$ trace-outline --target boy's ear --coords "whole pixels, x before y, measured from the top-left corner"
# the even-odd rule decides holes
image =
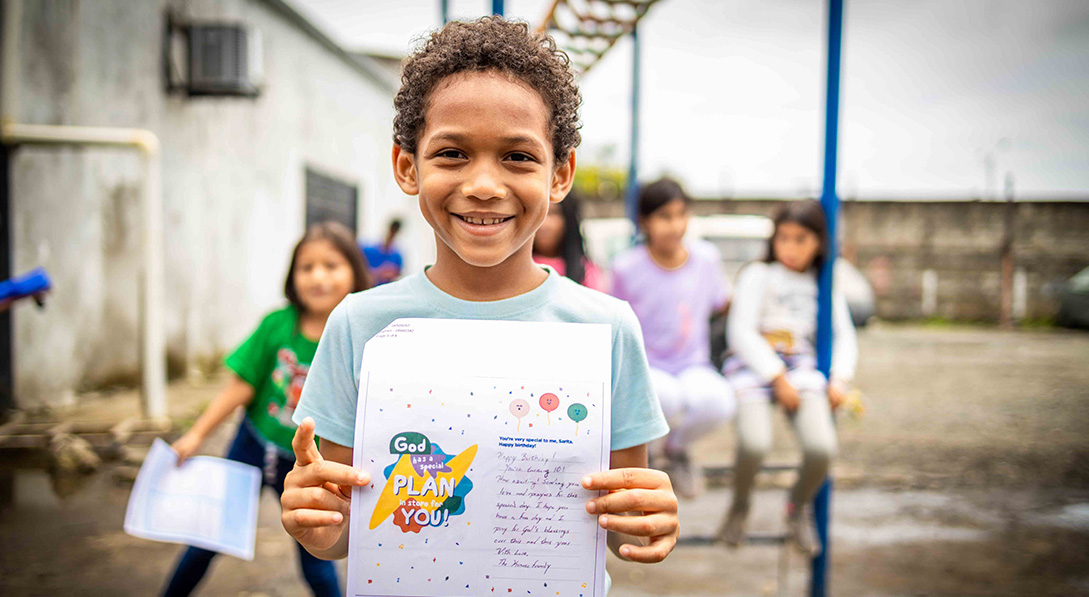
[[[405,151],[400,145],[395,143],[392,150],[392,159],[395,178],[398,185],[405,194],[412,196],[419,194],[419,186],[417,178],[417,173],[414,154]]]
[[[561,202],[569,193],[573,184],[576,165],[575,151],[573,149],[569,151],[567,159],[560,163],[553,174],[550,192],[550,201],[554,203]]]

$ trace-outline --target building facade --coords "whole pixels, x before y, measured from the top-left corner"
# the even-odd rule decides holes
[[[408,215],[408,238],[413,232],[414,201],[400,192],[391,174],[392,99],[398,83],[387,68],[341,49],[281,0],[76,0],[47,2],[4,0],[2,93],[4,121],[32,124],[148,129],[161,143],[166,338],[169,369],[175,373],[212,364],[254,328],[264,313],[285,303],[283,285],[291,249],[311,220],[333,217],[355,228],[361,238],[379,238],[390,215]],[[122,148],[20,145],[8,147],[8,261],[13,274],[44,266],[55,282],[45,310],[22,305],[12,312],[12,372],[16,406],[24,408],[70,404],[79,390],[135,381],[139,375],[140,296],[143,257],[142,186],[146,168],[138,153]]]

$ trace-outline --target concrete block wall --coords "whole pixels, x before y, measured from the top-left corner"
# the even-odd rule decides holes
[[[895,320],[935,317],[961,321],[998,322],[1000,312],[1002,251],[1007,205],[1001,202],[963,201],[849,201],[841,203],[840,239],[841,255],[857,266],[874,285],[878,317]],[[1013,259],[1020,296],[1015,292],[1015,315],[1024,320],[1045,321],[1055,317],[1061,285],[1071,276],[1089,265],[1089,201],[1039,201],[1013,203]],[[710,199],[696,201],[692,207],[695,216],[718,214],[748,214],[772,217],[783,202],[776,200]],[[622,203],[589,200],[583,212],[589,217],[623,217]]]

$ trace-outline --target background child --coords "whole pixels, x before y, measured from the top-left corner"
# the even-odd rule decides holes
[[[586,476],[581,483],[587,491],[612,491],[587,501],[587,509],[610,534],[610,545],[621,557],[642,562],[659,562],[674,548],[678,531],[676,498],[664,473],[646,469],[646,444],[668,430],[651,388],[637,320],[625,304],[536,265],[532,259],[532,238],[547,216],[549,205],[566,197],[574,176],[579,96],[567,59],[551,38],[494,16],[468,23],[452,22],[431,36],[404,64],[403,84],[395,99],[393,163],[396,180],[405,193],[419,196],[420,211],[436,235],[436,262],[424,271],[346,299],[330,318],[294,419],[301,423],[294,441],[296,468],[288,475],[282,501],[284,527],[316,556],[333,559],[347,556],[351,487],[369,485],[371,472],[350,467],[363,345],[397,317],[414,317],[607,323],[613,328],[611,470]],[[636,536],[618,542],[618,532]],[[322,439],[319,451],[314,441],[315,430]]]
[[[549,266],[558,273],[567,277],[589,288],[603,292],[608,292],[608,284],[605,276],[598,266],[586,258],[584,241],[581,229],[580,198],[576,192],[572,190],[562,202],[550,206],[548,215],[542,225],[535,234],[533,242],[533,258],[536,263]]]
[[[713,368],[710,352],[710,318],[726,310],[730,293],[721,273],[719,252],[709,242],[684,240],[689,218],[689,199],[679,184],[667,178],[644,186],[639,193],[639,226],[647,241],[618,256],[612,265],[613,295],[629,302],[643,329],[653,385],[671,428],[656,465],[668,471],[678,494],[687,497],[695,496],[702,489],[703,475],[691,466],[687,450],[693,441],[731,418],[736,408],[732,391],[726,380]]]
[[[370,245],[359,245],[374,280],[375,286],[391,282],[401,277],[403,266],[403,257],[400,251],[394,243],[399,232],[402,227],[401,219],[392,219],[389,224],[386,235],[382,242]]]
[[[338,223],[320,223],[310,227],[294,249],[285,284],[285,296],[291,304],[266,316],[253,334],[225,359],[225,364],[233,373],[225,388],[207,407],[190,430],[173,444],[180,465],[197,451],[204,439],[238,407],[245,407],[246,412],[227,455],[228,459],[263,468],[263,485],[283,494],[285,477],[294,464],[291,442],[296,427],[291,418],[299,399],[306,376],[328,318],[334,307],[351,292],[364,290],[370,286],[369,274],[350,231]],[[182,556],[164,592],[167,596],[188,595],[202,579],[216,552],[190,546]],[[299,544],[299,557],[304,578],[316,596],[341,595],[333,563],[313,557]]]
[[[773,399],[783,406],[794,428],[804,456],[801,471],[790,496],[787,511],[788,534],[800,551],[813,555],[820,553],[808,505],[822,485],[837,447],[831,411],[844,402],[846,386],[853,375],[857,358],[856,339],[844,295],[834,292],[834,347],[830,384],[816,368],[814,341],[817,317],[817,276],[826,259],[825,219],[819,202],[809,200],[790,203],[777,214],[766,262],[750,264],[740,273],[728,321],[729,346],[732,353],[723,368],[740,401],[737,423],[738,451],[733,502],[719,536],[733,547],[743,541],[753,480],[772,442],[771,418]]]

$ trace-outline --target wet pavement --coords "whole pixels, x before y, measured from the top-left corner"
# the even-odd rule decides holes
[[[867,414],[860,420],[840,418],[841,457],[836,467],[837,487],[833,500],[832,595],[1064,595],[1089,594],[1089,440],[1084,430],[1089,414],[1089,335],[1058,332],[1002,332],[980,328],[938,329],[884,326],[861,333],[862,361],[858,383],[866,394]],[[0,595],[154,595],[160,590],[182,547],[134,538],[121,531],[130,485],[116,473],[126,471],[120,463],[109,463],[79,484],[65,484],[61,498],[45,470],[12,467],[9,461],[0,471]],[[808,561],[788,552],[785,577],[780,575],[782,550],[776,546],[754,545],[733,551],[720,547],[680,547],[662,564],[647,566],[609,560],[616,595],[807,595]],[[308,594],[298,572],[295,548],[280,527],[277,500],[268,492],[262,497],[255,561],[247,562],[226,556],[218,558],[199,594],[291,596]],[[790,473],[766,475],[755,498],[750,531],[779,532]],[[683,532],[707,536],[717,526],[729,500],[726,488],[715,488],[680,507]],[[171,386],[172,415],[189,418],[216,392],[221,380],[193,384],[182,382]],[[82,420],[118,416],[138,407],[132,394],[87,399],[74,416]],[[700,443],[695,457],[703,463],[724,464],[732,460],[733,431],[725,429]],[[773,460],[790,459],[793,439],[780,420]],[[220,454],[234,429],[224,426],[203,451]]]

